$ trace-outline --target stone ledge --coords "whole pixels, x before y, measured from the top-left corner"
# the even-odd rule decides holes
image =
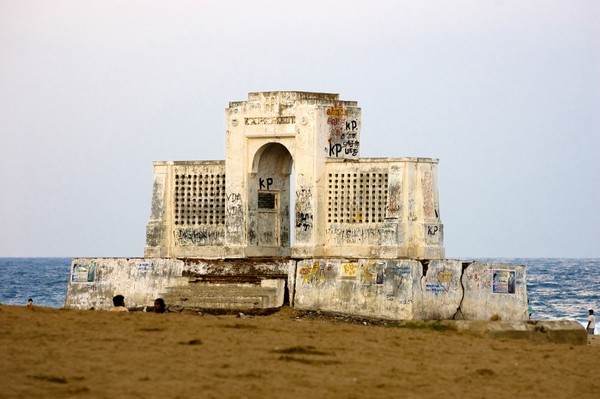
[[[585,345],[589,342],[586,330],[580,323],[570,320],[544,321],[521,321],[517,322],[485,321],[449,320],[443,320],[440,324],[457,331],[471,333],[479,336],[500,339],[506,338],[513,339],[527,339],[540,342],[546,342],[561,343],[579,345]]]

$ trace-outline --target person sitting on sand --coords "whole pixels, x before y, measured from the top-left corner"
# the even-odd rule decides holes
[[[156,313],[167,313],[166,306],[164,301],[162,298],[158,298],[154,300],[154,304],[153,311]]]
[[[586,329],[589,335],[594,335],[595,333],[595,318],[593,309],[589,309],[588,323],[586,327]]]
[[[29,308],[33,308],[33,299],[31,298],[29,298],[27,303],[27,307]]]
[[[117,295],[113,297],[113,303],[114,307],[110,310],[112,311],[123,312],[129,312],[129,311],[125,306],[124,300],[124,296],[122,295]]]

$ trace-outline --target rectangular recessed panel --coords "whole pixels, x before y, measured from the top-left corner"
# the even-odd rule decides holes
[[[258,195],[258,208],[261,209],[275,209],[275,194],[273,193],[267,193],[259,192]]]

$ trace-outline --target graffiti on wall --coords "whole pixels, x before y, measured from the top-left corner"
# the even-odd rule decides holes
[[[297,284],[309,290],[305,293],[311,292],[314,297],[324,298],[333,295],[336,301],[341,301],[347,304],[362,301],[355,294],[359,292],[361,298],[370,297],[379,298],[396,306],[413,306],[413,267],[398,261],[342,260],[326,261],[303,261],[299,266],[297,277]]]
[[[326,151],[331,158],[357,158],[359,154],[359,138],[360,128],[358,119],[352,117],[346,108],[340,107],[327,108],[327,123],[329,127],[330,133],[328,141],[328,147]]]
[[[191,245],[195,245],[199,246],[206,245],[218,245],[222,243],[224,238],[224,233],[223,229],[213,229],[215,230],[199,228],[184,228],[182,229],[178,229],[174,231],[176,244],[180,246]]]
[[[439,225],[427,225],[427,235],[431,236],[435,236],[438,233],[439,229]]]
[[[296,191],[296,200],[297,202],[306,203],[312,198],[311,188],[309,187],[300,186]]]
[[[325,230],[330,239],[337,243],[350,244],[390,244],[395,243],[397,234],[394,229],[373,228],[365,227],[354,227],[342,228],[333,226]]]
[[[310,186],[299,185],[295,192],[296,201],[295,202],[295,220],[294,224],[296,241],[301,242],[309,241],[313,226],[312,198],[312,194]]]
[[[243,218],[242,201],[242,197],[240,193],[231,192],[227,194],[225,208],[227,224],[226,225],[227,233],[231,241],[236,242],[241,241],[242,235]]]
[[[377,263],[367,262],[361,262],[361,279],[363,284],[366,285],[376,284],[380,285],[383,284],[383,269],[379,270]]]
[[[226,195],[226,212],[228,216],[234,217],[241,214],[242,207],[242,203],[241,194],[237,193],[231,193]]]
[[[492,281],[487,277],[489,272],[491,271],[491,268],[487,268],[487,269],[481,272],[471,273],[465,275],[468,281],[472,284],[478,289],[482,289],[483,288],[487,289],[492,288]]]
[[[313,215],[309,213],[297,212],[296,214],[295,225],[298,229],[299,228],[303,229],[303,231],[307,231],[313,227]]]
[[[265,178],[259,178],[259,190],[270,190],[271,186],[272,186],[274,181],[272,177],[269,177]]]
[[[383,293],[387,301],[399,302],[400,304],[407,305],[412,304],[412,290],[411,288],[412,280],[411,276],[412,272],[412,268],[392,261],[386,263],[383,276]]]
[[[350,278],[354,278],[357,276],[358,264],[357,262],[341,262],[342,277]]]
[[[149,272],[151,275],[154,271],[156,266],[154,262],[152,261],[146,261],[146,260],[136,265],[138,272],[139,276],[146,276]]]
[[[315,261],[309,266],[304,266],[299,269],[299,273],[301,280],[301,284],[303,285],[307,284],[318,285],[327,281],[328,280],[335,280],[335,271],[334,267],[331,263],[327,263]]]
[[[431,269],[427,276],[425,283],[425,291],[435,294],[436,296],[443,293],[446,294],[452,293],[461,288],[460,277],[460,273],[451,268],[443,267],[439,270]]]
[[[329,117],[344,118],[349,116],[347,109],[346,109],[342,107],[334,107],[332,108],[328,108],[326,112],[327,116]]]

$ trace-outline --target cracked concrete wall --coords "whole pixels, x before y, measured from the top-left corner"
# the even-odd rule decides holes
[[[413,318],[413,294],[419,281],[420,263],[415,260],[370,260],[362,259],[358,260],[338,259],[306,259],[298,262],[296,268],[295,291],[293,306],[300,309],[314,310],[319,309],[324,311],[345,313],[355,315],[407,320]]]
[[[461,306],[462,313],[465,319],[476,319],[487,320],[496,316],[505,321],[511,321],[528,320],[526,274],[526,267],[522,265],[515,265],[487,262],[474,262],[465,265],[462,280],[465,294]]]
[[[236,299],[235,284],[244,285],[256,285],[267,288],[274,288],[277,292],[266,305],[270,307],[283,304],[288,266],[288,261],[277,259],[253,260],[236,260],[230,261],[214,260],[161,258],[73,258],[65,302],[65,308],[107,310],[113,307],[112,297],[119,294],[125,296],[125,303],[128,308],[139,308],[152,305],[155,298],[163,296],[175,288],[184,288],[206,280],[208,284],[231,286],[230,296],[233,303]],[[167,302],[168,306],[177,304]]]
[[[463,290],[461,284],[462,262],[455,260],[432,260],[430,261],[421,263],[422,272],[419,278],[419,289],[415,294],[414,302],[415,310],[414,308],[415,319],[422,320],[437,320],[452,319],[457,311],[463,295]]]
[[[116,295],[124,295],[126,307],[149,306],[153,304],[153,300],[169,287],[183,284],[187,284],[187,278],[181,278],[184,267],[184,262],[178,259],[165,259],[155,258],[151,259],[137,258],[73,258],[71,266],[71,270],[65,303],[66,308],[107,310],[113,307],[112,298]]]
[[[224,260],[154,258],[73,258],[65,307],[83,309],[111,309],[113,295],[125,295],[127,307],[150,306],[154,299],[173,288],[187,286],[191,283],[246,284],[250,281],[263,285],[277,287],[277,303],[283,303],[284,282],[287,278],[291,305],[299,309],[337,312],[351,315],[398,320],[433,320],[452,319],[485,320],[496,318],[505,321],[527,320],[526,266],[484,262],[464,263],[458,260],[366,259],[327,258],[294,260],[280,258]],[[230,300],[235,301],[234,291]]]
[[[464,263],[458,260],[440,260],[422,261],[406,259],[396,260],[350,259],[306,259],[297,262],[295,270],[293,306],[300,309],[330,311],[360,316],[398,320],[430,320],[453,319],[486,320],[497,317],[505,321],[527,320],[527,297],[525,279],[525,266],[519,266],[495,263]]]

